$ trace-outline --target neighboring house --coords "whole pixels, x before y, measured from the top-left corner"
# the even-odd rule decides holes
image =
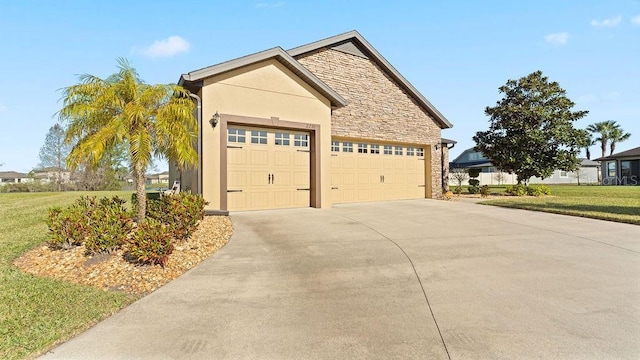
[[[28,174],[12,171],[7,171],[5,172],[0,172],[0,186],[7,184],[18,183],[26,183],[33,182],[33,179],[28,176]]]
[[[145,175],[145,183],[148,184],[161,184],[168,183],[169,181],[169,171],[165,171],[157,174],[151,174]]]
[[[482,153],[477,151],[472,148],[468,148],[449,164],[451,169],[458,168],[466,168],[464,169],[476,168],[480,170],[479,180],[481,185],[514,184],[518,183],[516,174],[510,174],[498,171],[491,161]],[[540,183],[545,184],[594,184],[599,182],[599,172],[600,162],[586,159],[581,159],[581,164],[579,169],[574,172],[570,172],[559,170],[555,170],[551,176],[543,179],[536,177],[532,177],[528,182],[532,184]],[[449,178],[449,185],[457,185],[455,179]]]
[[[640,146],[632,149],[597,159],[602,165],[601,169],[602,173],[602,183],[605,185],[640,185]]]
[[[447,162],[441,131],[453,125],[355,30],[286,51],[277,47],[181,75],[179,83],[201,98],[201,131],[199,144],[200,166],[179,171],[175,164],[170,164],[170,183],[180,179],[182,189],[202,194],[208,202],[207,213],[225,213],[229,210],[244,210],[301,207],[327,207],[337,203],[398,199],[439,198],[442,192],[442,174]]]
[[[37,169],[33,170],[33,176],[36,180],[40,180],[40,182],[45,184],[55,182],[60,178],[60,183],[69,183],[71,180],[71,172],[65,169],[54,167],[45,167],[47,168]]]

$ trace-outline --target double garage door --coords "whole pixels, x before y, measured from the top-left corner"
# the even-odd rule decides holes
[[[310,206],[311,191],[310,186],[311,170],[310,133],[277,129],[253,128],[229,125],[227,133],[227,199],[228,209],[232,211],[303,207]],[[331,202],[336,203],[421,198],[425,198],[425,186],[424,149],[417,147],[409,147],[399,144],[387,144],[334,139],[331,145]]]
[[[424,148],[386,143],[371,143],[346,140],[340,141],[335,138],[332,144],[332,155],[331,159],[332,199],[334,203],[425,198],[425,167]]]

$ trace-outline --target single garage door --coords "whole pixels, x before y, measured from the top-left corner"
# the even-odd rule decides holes
[[[424,148],[390,143],[375,143],[363,141],[340,140],[334,139],[332,143],[331,165],[332,169],[332,201],[336,203],[425,198],[425,165]]]
[[[299,207],[310,207],[310,156],[309,137],[308,133],[274,129],[235,127],[229,125],[227,140],[227,201],[229,210],[250,210]]]

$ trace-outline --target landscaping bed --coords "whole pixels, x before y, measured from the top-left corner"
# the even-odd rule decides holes
[[[85,246],[79,246],[69,250],[54,250],[45,244],[37,247],[15,260],[14,264],[23,271],[35,275],[55,278],[76,283],[92,286],[103,290],[123,292],[132,295],[139,296],[147,294],[176,278],[202,261],[227,243],[232,233],[232,224],[228,217],[216,217],[204,217],[191,238],[176,245],[174,250],[164,267],[157,265],[138,265],[125,260],[124,251],[120,249],[109,255],[87,256]]]

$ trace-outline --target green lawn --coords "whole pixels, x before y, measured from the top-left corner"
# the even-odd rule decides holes
[[[20,193],[0,194],[0,358],[7,359],[31,357],[46,349],[56,342],[66,339],[116,311],[136,299],[122,294],[106,292],[89,287],[46,278],[41,278],[23,273],[12,265],[12,261],[28,250],[45,241],[47,229],[45,222],[48,207],[70,204],[81,195],[109,196],[118,195],[128,200],[131,192],[94,192],[90,193],[68,192],[66,193]]]
[[[480,202],[483,204],[556,213],[636,224],[640,224],[640,186],[604,186],[550,185],[553,195],[538,198],[530,197],[508,197]],[[493,194],[503,192],[499,189],[492,190]]]

